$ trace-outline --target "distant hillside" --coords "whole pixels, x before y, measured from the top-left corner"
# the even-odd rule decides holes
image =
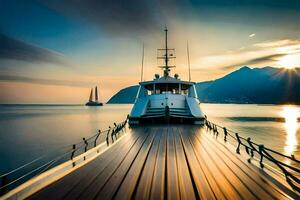
[[[219,79],[213,81],[201,82],[196,85],[197,92],[201,102],[216,103],[247,103],[270,104],[293,103],[300,104],[300,69],[288,70],[270,67],[252,69],[248,67],[243,67]],[[123,89],[112,97],[108,103],[133,103],[139,86],[132,86]]]
[[[108,104],[127,104],[134,103],[135,98],[139,87],[140,86],[137,85],[133,86],[127,87],[121,90],[109,99]]]
[[[198,90],[200,98],[202,102],[225,103],[259,103],[263,104],[300,103],[300,77],[299,75],[300,69],[290,70],[268,67],[251,69],[248,67],[242,67],[242,68],[214,81],[205,89],[201,91]]]

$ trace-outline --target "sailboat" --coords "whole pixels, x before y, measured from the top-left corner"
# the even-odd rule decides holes
[[[103,103],[101,102],[99,102],[98,98],[98,94],[97,85],[95,88],[95,101],[93,101],[93,87],[91,90],[89,100],[85,105],[88,106],[103,106]]]

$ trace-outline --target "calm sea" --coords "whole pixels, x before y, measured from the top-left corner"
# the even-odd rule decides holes
[[[0,174],[11,170],[23,164],[32,160],[40,155],[64,146],[79,142],[84,138],[96,134],[98,129],[105,130],[115,122],[119,122],[125,119],[131,109],[132,105],[106,105],[102,107],[87,107],[79,105],[0,105]],[[247,105],[225,104],[202,104],[201,107],[210,120],[237,132],[246,137],[250,137],[255,141],[269,147],[288,155],[294,154],[296,157],[300,158],[299,146],[300,140],[298,116],[300,118],[300,106],[286,105]]]

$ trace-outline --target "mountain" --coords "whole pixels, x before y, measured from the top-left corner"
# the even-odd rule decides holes
[[[139,86],[137,85],[133,86],[127,87],[121,90],[109,99],[108,104],[127,104],[134,103],[135,98],[138,91]]]
[[[289,70],[281,68],[266,67],[262,68],[250,68],[245,66],[221,78],[211,81],[197,83],[196,87],[198,95],[201,101],[201,102],[214,103],[246,103],[269,104],[295,103],[300,104],[300,68]],[[133,103],[139,86],[132,86],[123,89],[111,98],[108,103]]]
[[[279,68],[266,67],[264,68],[256,68],[252,69],[248,67],[242,67],[242,68],[214,81],[207,87],[201,91],[198,90],[199,97],[202,102],[219,103],[254,103],[263,104],[300,103],[300,77],[298,74],[300,73],[300,69],[290,70]]]

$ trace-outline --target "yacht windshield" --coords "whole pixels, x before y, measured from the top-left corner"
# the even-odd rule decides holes
[[[144,86],[147,91],[148,96],[149,95],[156,94],[163,94],[167,93],[174,94],[188,95],[189,87],[190,89],[191,85],[174,83],[161,83],[157,84],[152,84],[146,85]]]

